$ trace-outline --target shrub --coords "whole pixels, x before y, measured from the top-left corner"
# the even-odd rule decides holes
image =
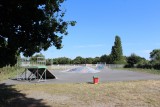
[[[159,70],[160,70],[160,64],[156,64],[152,66],[154,67],[152,68]]]
[[[126,68],[133,68],[135,66],[128,64],[127,64],[123,67]]]

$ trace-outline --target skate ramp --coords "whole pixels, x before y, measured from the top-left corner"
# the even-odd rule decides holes
[[[84,66],[79,66],[81,67],[77,67],[66,71],[66,72],[77,73],[97,73],[101,71],[97,70],[96,70],[90,67]]]
[[[30,67],[26,67],[24,72],[23,72],[19,75],[17,76],[17,80],[24,80],[39,79],[56,79],[56,77],[48,70],[46,66],[32,66]]]
[[[29,71],[34,74],[36,72],[40,73],[38,74],[40,75],[36,75],[36,78],[40,78],[41,75],[44,79],[45,77],[45,69],[46,71],[46,79],[55,79],[56,78],[48,69],[44,68],[37,68],[39,69],[35,68],[28,68],[28,72]]]

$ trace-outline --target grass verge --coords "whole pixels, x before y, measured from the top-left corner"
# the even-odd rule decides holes
[[[147,81],[139,81],[123,82],[119,82],[101,83],[96,85],[92,84],[82,83],[84,84],[27,84],[23,84],[19,85],[11,86],[12,89],[17,90],[17,92],[23,93],[26,96],[22,98],[30,98],[35,99],[31,101],[40,99],[46,104],[50,107],[159,107],[160,105],[159,98],[160,100],[160,81],[153,80],[149,80]],[[29,100],[28,102],[23,99],[24,103],[26,106],[30,104]],[[4,92],[2,96],[7,96],[7,93]],[[10,98],[10,102],[12,102],[13,98]],[[23,97],[19,96],[17,96],[21,98]]]
[[[116,70],[125,70],[130,71],[143,72],[147,73],[156,74],[160,75],[160,70],[151,69],[147,69],[135,68],[116,68]]]
[[[9,78],[13,78],[16,77],[17,73],[19,73],[25,70],[23,69],[25,68],[16,67],[12,67],[8,66],[6,67],[0,68],[0,81],[1,81],[5,80]]]

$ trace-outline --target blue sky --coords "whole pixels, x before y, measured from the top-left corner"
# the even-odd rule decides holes
[[[118,35],[121,39],[123,51],[123,55],[128,56],[132,53],[136,54],[149,60],[149,53],[154,49],[160,48],[160,8],[159,3],[160,5],[160,0],[68,0],[63,4],[62,8],[67,10],[65,18],[67,20],[73,20],[77,21],[76,27],[69,27],[68,30],[69,34],[66,36],[64,36],[63,43],[64,47],[60,50],[58,50],[54,47],[49,48],[46,52],[42,52],[47,58],[68,57],[73,59],[77,56],[88,57],[93,57],[100,56],[106,54],[110,54],[112,46],[114,45],[115,36]]]

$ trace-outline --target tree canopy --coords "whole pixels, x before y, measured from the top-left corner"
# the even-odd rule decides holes
[[[134,54],[132,54],[128,57],[127,58],[127,62],[130,67],[134,67],[134,64],[138,64],[142,59],[141,57],[136,55],[137,54],[132,53]]]
[[[112,46],[111,55],[111,62],[115,64],[120,63],[124,63],[123,58],[123,53],[122,49],[121,40],[119,36],[116,36],[115,39],[114,46]]]
[[[100,62],[106,62],[104,63],[110,64],[111,63],[111,59],[110,55],[102,55],[100,58]]]
[[[73,61],[74,64],[85,64],[86,62],[86,61],[83,57],[79,56],[77,56]]]
[[[67,35],[68,34],[67,29],[69,24],[70,25],[74,26],[76,22],[74,21],[65,21],[64,19],[65,11],[61,9],[61,6],[64,1],[65,0],[0,0],[0,62],[1,66],[9,65],[14,65],[16,62],[16,58],[21,52],[25,56],[32,56],[34,53],[39,52],[42,50],[47,50],[49,47],[54,46],[58,49],[62,48],[62,41],[63,35]]]
[[[154,49],[151,53],[150,51],[150,56],[152,63],[160,63],[160,49]]]

